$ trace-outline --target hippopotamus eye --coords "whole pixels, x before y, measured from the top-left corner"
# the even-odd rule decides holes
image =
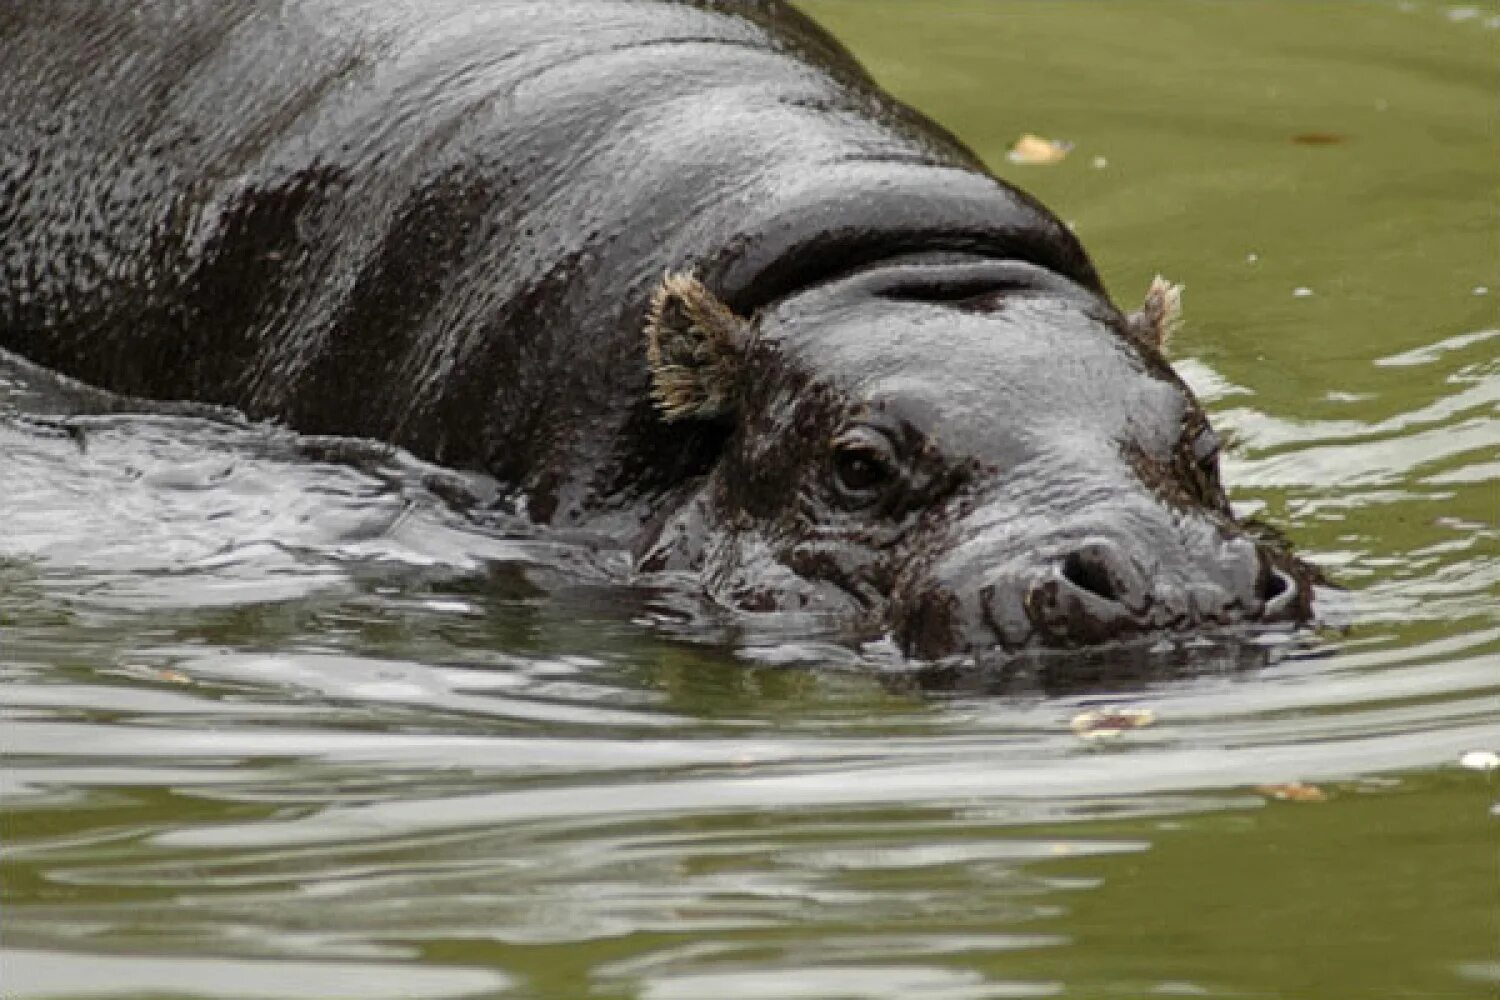
[[[843,501],[855,506],[863,506],[874,502],[897,477],[896,455],[890,441],[883,435],[867,428],[856,428],[839,435],[833,443],[832,471],[834,484]]]

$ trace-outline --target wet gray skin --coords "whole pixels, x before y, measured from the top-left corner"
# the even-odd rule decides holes
[[[1152,632],[1301,619],[1309,612],[1309,571],[1273,542],[1257,543],[1234,521],[1218,475],[1219,440],[1192,394],[1167,364],[1140,318],[1128,319],[1090,290],[1032,263],[933,255],[882,263],[789,297],[738,329],[737,384],[723,394],[735,428],[719,466],[646,551],[644,568],[697,570],[717,601],[749,609],[827,609],[891,633],[907,655],[930,658],[1000,649],[1088,645]]]
[[[1039,646],[1075,647],[1148,632],[1307,617],[1310,574],[1275,545],[1254,542],[1234,522],[1217,479],[1216,442],[1199,407],[1159,354],[1163,310],[1129,322],[1111,304],[1083,248],[1052,212],[992,175],[954,136],[880,90],[836,40],[783,3],[574,0],[502,5],[475,0],[246,0],[233,4],[141,0],[0,4],[0,324],[0,347],[120,395],[227,405],[306,433],[379,439],[451,468],[484,471],[538,524],[633,550],[641,571],[691,570],[686,586],[732,608],[826,610],[854,638],[893,635],[915,657]]]

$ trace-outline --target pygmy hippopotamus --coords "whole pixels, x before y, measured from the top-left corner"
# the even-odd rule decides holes
[[[0,0],[0,346],[120,394],[226,404],[304,432],[381,438],[441,464],[492,473],[535,522],[607,535],[631,547],[641,573],[689,573],[715,602],[743,609],[830,612],[855,636],[889,635],[912,657],[1090,644],[1135,635],[1307,617],[1310,570],[1236,521],[1218,478],[1219,438],[1160,350],[1177,305],[1173,287],[1156,283],[1139,313],[1121,314],[1070,230],[1031,197],[994,177],[954,135],[880,91],[840,43],[785,3],[730,0]]]

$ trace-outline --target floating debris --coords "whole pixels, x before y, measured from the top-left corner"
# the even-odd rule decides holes
[[[1150,709],[1109,708],[1086,711],[1071,719],[1070,727],[1075,734],[1085,740],[1094,741],[1115,739],[1127,731],[1147,727],[1155,723],[1155,715]]]
[[[1011,162],[1028,165],[1050,165],[1064,160],[1073,147],[1072,143],[1061,140],[1048,139],[1027,133],[1021,136],[1008,151],[1007,157]]]
[[[1458,759],[1459,766],[1467,769],[1483,771],[1489,771],[1500,769],[1500,755],[1493,751],[1473,750],[1461,754]]]
[[[120,666],[120,672],[128,676],[150,682],[162,682],[181,685],[190,685],[195,683],[192,677],[175,669],[136,663],[127,663]]]
[[[1328,794],[1318,786],[1299,782],[1264,784],[1255,786],[1255,792],[1280,801],[1299,802],[1327,802]]]

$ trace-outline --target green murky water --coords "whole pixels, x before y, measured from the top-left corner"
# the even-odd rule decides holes
[[[399,462],[357,468],[313,462],[277,432],[166,418],[99,418],[86,451],[3,413],[44,407],[26,371],[0,367],[0,682],[3,816],[0,987],[6,997],[419,998],[447,997],[968,1000],[1013,996],[1496,997],[1500,980],[1500,774],[1458,767],[1460,752],[1500,749],[1500,142],[1500,8],[1493,4],[1016,0],[822,0],[807,4],[897,93],[934,115],[1075,224],[1120,300],[1135,299],[1158,270],[1187,285],[1188,319],[1175,355],[1239,443],[1226,471],[1238,505],[1278,524],[1351,589],[1330,599],[1325,634],[1259,670],[1218,670],[1130,691],[1053,699],[919,691],[835,651],[671,640],[650,597],[587,582],[591,569],[557,546],[456,523]],[[1099,702],[1151,710],[1156,723],[1105,745],[1080,741],[1069,720]],[[1066,160],[1047,167],[1007,163],[1006,148],[1024,131],[1074,143]],[[1318,801],[1278,801],[1258,785],[1314,785]]]

